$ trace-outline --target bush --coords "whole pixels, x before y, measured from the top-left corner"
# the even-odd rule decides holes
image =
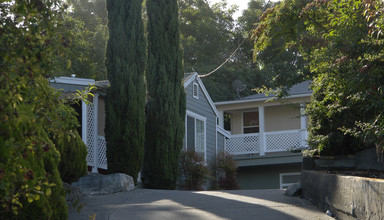
[[[209,170],[205,163],[204,158],[199,154],[193,151],[182,151],[180,161],[179,177],[179,181],[183,188],[190,190],[202,190],[203,186],[209,178]]]
[[[236,178],[237,176],[237,165],[233,158],[233,156],[227,153],[223,152],[219,153],[216,159],[216,163],[214,166],[214,171],[216,175],[216,177],[212,183],[211,188],[214,189],[234,190],[239,188]]]
[[[67,183],[71,183],[77,181],[80,177],[85,175],[87,172],[87,164],[86,160],[87,152],[87,147],[83,142],[80,136],[75,129],[72,134],[60,135],[54,139],[55,146],[60,151],[61,159],[58,167],[62,181]]]

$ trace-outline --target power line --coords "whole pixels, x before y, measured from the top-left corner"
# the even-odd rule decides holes
[[[220,65],[212,71],[208,73],[203,75],[199,75],[200,79],[201,78],[207,77],[214,73],[227,63],[236,53],[244,43],[247,38],[248,38],[250,34],[253,29],[252,29],[250,30],[249,30],[246,36],[239,45],[229,57]],[[259,22],[261,17],[267,8],[270,2],[270,0],[268,0],[267,4],[265,6],[262,11],[262,12],[258,18],[255,24]]]

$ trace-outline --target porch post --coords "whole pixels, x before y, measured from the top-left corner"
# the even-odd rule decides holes
[[[219,115],[219,127],[224,128],[224,111],[218,111]]]
[[[85,145],[87,145],[87,112],[88,108],[87,104],[83,101],[82,102],[82,120],[81,124],[82,128],[82,139]]]
[[[264,106],[260,106],[259,109],[259,130],[260,152],[260,156],[261,156],[265,155],[266,147],[265,129],[265,123],[264,110]]]
[[[94,143],[93,149],[94,159],[94,164],[92,168],[92,173],[98,173],[98,159],[99,161],[98,154],[99,153],[98,146],[98,98],[99,94],[95,93],[93,99],[93,110],[94,110],[93,114],[94,120],[93,118],[94,124],[93,134],[94,139],[93,143]]]
[[[301,142],[301,146],[307,146],[307,139],[308,137],[306,121],[305,109],[306,105],[303,103],[301,103],[300,106],[300,124]]]

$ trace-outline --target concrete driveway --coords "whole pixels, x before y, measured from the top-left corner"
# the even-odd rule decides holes
[[[252,219],[274,219],[278,220],[289,219],[301,219],[305,220],[328,219],[332,219],[304,200],[296,197],[289,197],[285,195],[283,190],[247,190],[225,191],[179,191],[159,190],[137,189],[129,192],[119,193],[110,195],[90,196],[84,198],[82,202],[87,203],[78,214],[74,209],[70,211],[69,220],[87,220],[91,219],[102,220],[121,220],[125,219],[134,220],[168,220],[211,219],[215,220],[220,219],[237,219],[241,220]]]

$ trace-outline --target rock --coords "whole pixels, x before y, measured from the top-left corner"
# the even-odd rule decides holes
[[[80,201],[84,196],[83,192],[82,192],[81,188],[73,186],[67,183],[63,182],[63,185],[65,189],[66,195],[66,202],[69,208],[72,209],[76,209],[80,208],[81,209],[82,204]]]
[[[302,187],[300,183],[296,183],[291,185],[286,189],[285,194],[289,196],[300,196],[302,192]]]
[[[97,195],[113,194],[113,193],[129,191],[135,189],[134,182],[132,177],[125,174],[119,173],[107,175],[95,174],[91,174],[80,178],[78,182],[72,183],[72,186],[81,188],[81,189],[84,194]]]

